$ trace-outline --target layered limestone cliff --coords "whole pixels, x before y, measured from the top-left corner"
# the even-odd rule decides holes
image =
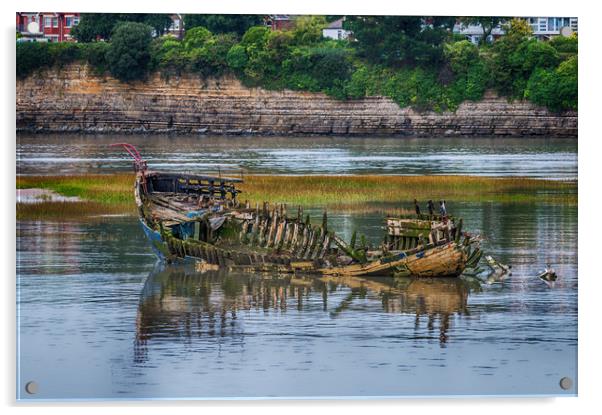
[[[222,134],[266,134],[285,135],[308,134],[365,135],[464,136],[577,136],[577,113],[570,112],[555,114],[527,102],[509,102],[490,93],[480,102],[465,102],[454,113],[417,112],[409,108],[401,108],[389,98],[370,97],[359,100],[339,101],[320,94],[291,91],[269,91],[258,88],[247,88],[234,78],[204,80],[192,75],[164,79],[156,73],[146,81],[126,84],[109,77],[97,76],[86,65],[71,65],[59,70],[48,70],[17,81],[16,90],[17,129],[23,131],[58,132],[162,132]]]

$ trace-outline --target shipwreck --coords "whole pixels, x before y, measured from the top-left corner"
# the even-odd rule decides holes
[[[119,142],[134,159],[135,179],[134,197],[142,226],[156,254],[167,262],[189,259],[196,260],[201,268],[213,269],[226,268],[262,272],[270,271],[338,276],[458,277],[468,267],[476,266],[482,253],[479,247],[479,238],[462,231],[463,221],[447,215],[421,214],[384,218],[384,234],[380,246],[370,246],[362,236],[357,242],[355,234],[348,243],[328,227],[328,219],[325,211],[321,223],[312,223],[301,207],[290,212],[286,205],[265,203],[253,206],[247,201],[241,202],[239,186],[243,179],[194,174],[151,171],[134,146]]]

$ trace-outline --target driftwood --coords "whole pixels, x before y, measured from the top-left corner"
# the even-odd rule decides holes
[[[552,282],[556,281],[558,277],[554,269],[548,266],[543,270],[543,271],[538,274],[538,277],[543,280],[550,282]]]

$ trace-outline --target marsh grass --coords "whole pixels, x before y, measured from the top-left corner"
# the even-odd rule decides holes
[[[37,203],[17,203],[16,210],[16,216],[17,220],[30,219],[63,219],[87,217],[98,215],[125,214],[135,215],[136,211],[134,207],[120,204],[113,205],[109,205],[96,202],[85,201],[71,202],[50,202],[45,201]]]
[[[429,199],[435,200],[511,203],[532,203],[577,204],[577,183],[523,178],[499,178],[468,176],[379,176],[375,175],[355,176],[265,176],[253,175],[245,177],[245,182],[239,186],[243,191],[240,200],[248,200],[253,204],[265,201],[278,202],[307,207],[325,207],[331,210],[358,212],[389,212],[412,210],[414,197],[423,204]],[[40,188],[49,189],[65,196],[78,196],[82,202],[43,202],[29,205],[18,203],[17,218],[87,216],[97,214],[136,214],[133,199],[133,174],[121,174],[107,175],[65,176],[17,176],[17,188]]]
[[[16,182],[17,188],[42,188],[52,190],[64,196],[76,196],[84,200],[97,202],[101,204],[121,204],[128,205],[132,203],[133,188],[135,177],[131,174],[114,174],[112,175],[50,176],[22,176],[18,177]]]
[[[273,200],[306,206],[323,205],[330,207],[382,203],[404,203],[409,209],[414,198],[422,201],[433,200],[518,202],[577,203],[577,182],[565,182],[524,178],[499,178],[468,176],[385,176],[367,175],[365,176],[249,176],[241,187],[244,192],[242,198],[247,198],[252,201]]]

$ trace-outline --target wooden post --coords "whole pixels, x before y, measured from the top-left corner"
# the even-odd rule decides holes
[[[320,227],[315,237],[309,250],[308,257],[309,258],[314,259],[319,251],[320,246],[323,239],[325,235],[324,234],[324,228]]]
[[[464,219],[460,218],[458,225],[456,228],[455,233],[455,241],[457,244],[460,240],[461,235],[463,226],[463,220]]]

